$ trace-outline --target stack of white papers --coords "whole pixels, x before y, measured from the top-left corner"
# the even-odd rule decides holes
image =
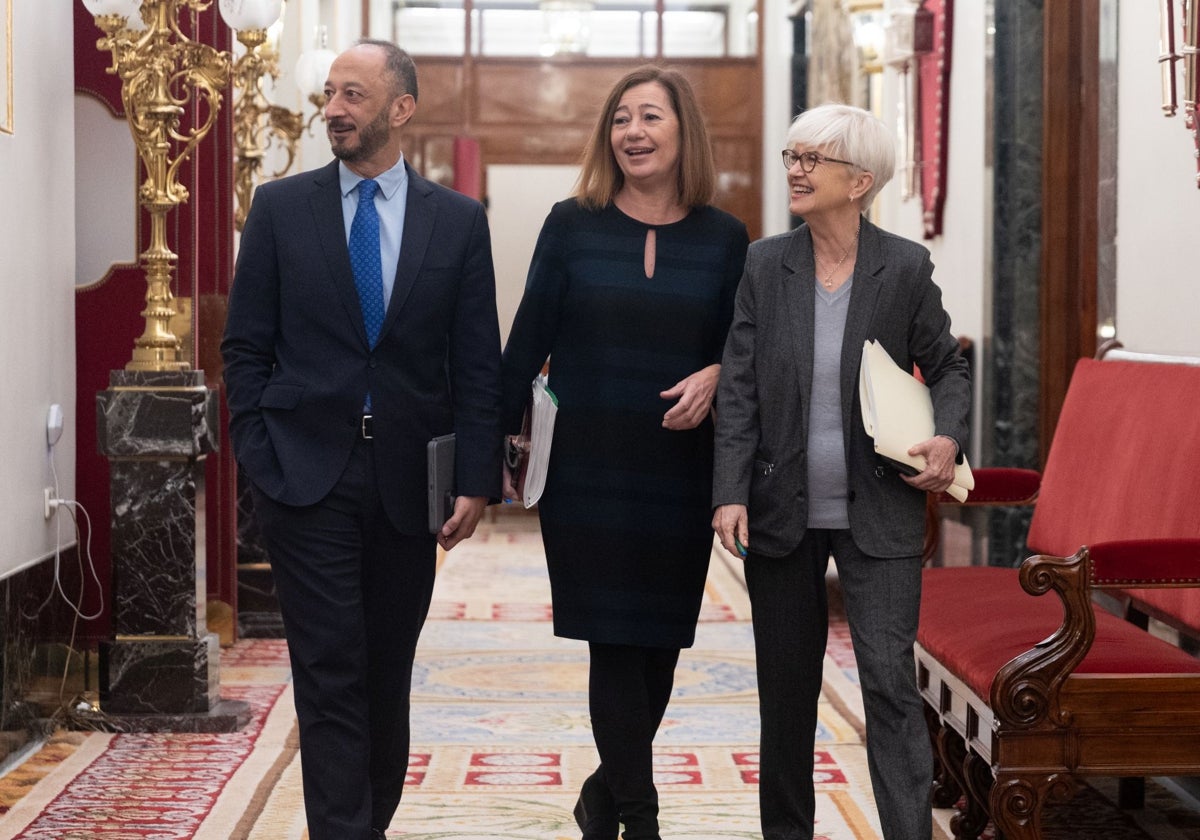
[[[911,467],[914,475],[926,467],[924,456],[909,456],[908,448],[935,436],[933,405],[928,387],[897,366],[885,349],[877,342],[868,340],[864,343],[859,382],[860,396],[865,430],[873,439],[876,452],[902,469]],[[956,464],[953,482],[946,492],[960,502],[966,502],[968,491],[974,488],[973,476],[964,454],[961,464]]]
[[[529,508],[536,504],[543,492],[546,480],[554,427],[558,406],[558,399],[548,387],[547,375],[540,374],[533,380],[530,423],[530,448],[522,492],[522,500],[525,508]]]

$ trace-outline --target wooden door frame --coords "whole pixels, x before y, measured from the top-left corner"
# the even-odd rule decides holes
[[[1044,6],[1042,224],[1040,326],[1040,407],[1039,436],[1040,460],[1044,464],[1073,368],[1078,358],[1094,356],[1097,348],[1098,163],[1099,3],[1093,0],[1057,0]]]

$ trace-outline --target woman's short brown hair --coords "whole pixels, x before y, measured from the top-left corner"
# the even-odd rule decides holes
[[[624,176],[612,150],[611,129],[615,114],[623,95],[630,89],[646,83],[657,83],[666,91],[680,126],[680,148],[678,174],[678,199],[690,209],[710,203],[715,191],[716,178],[711,146],[703,117],[691,85],[680,72],[654,65],[644,65],[627,74],[618,81],[608,96],[582,156],[582,169],[575,194],[582,205],[590,209],[598,209],[611,203],[623,185]]]

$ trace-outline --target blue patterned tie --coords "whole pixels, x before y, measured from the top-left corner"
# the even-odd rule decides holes
[[[369,345],[373,348],[378,340],[384,318],[384,308],[379,219],[374,203],[374,196],[379,187],[377,181],[365,179],[358,183],[359,198],[349,237],[349,249],[352,268],[363,314]]]

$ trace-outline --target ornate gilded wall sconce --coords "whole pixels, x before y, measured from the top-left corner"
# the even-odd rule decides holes
[[[211,6],[211,0],[82,0],[104,34],[96,47],[113,55],[109,72],[120,77],[124,110],[145,176],[138,190],[138,201],[150,215],[150,242],[139,258],[147,279],[144,333],[135,341],[132,357],[125,369],[143,371],[184,370],[191,367],[168,323],[176,313],[171,283],[177,256],[167,245],[166,214],[189,198],[187,189],[179,183],[179,169],[213,127],[222,102],[222,92],[229,82],[232,60],[229,54],[188,38],[180,28],[180,15],[188,11],[195,15]],[[222,0],[222,5],[255,6],[278,4],[280,0]],[[182,121],[189,105],[195,108],[197,123],[186,127]]]
[[[253,4],[222,0],[220,7],[222,18],[236,34],[245,51],[234,62],[232,71],[235,94],[233,109],[233,133],[235,153],[234,180],[235,207],[234,218],[236,230],[242,230],[252,199],[254,187],[262,172],[266,151],[277,142],[286,152],[286,162],[272,174],[277,178],[289,170],[295,158],[296,146],[306,127],[301,114],[270,102],[263,91],[264,78],[277,79],[280,73],[278,60],[277,29],[283,10],[283,0],[265,0],[252,9]]]
[[[277,142],[286,154],[286,161],[271,173],[271,178],[279,178],[288,172],[295,161],[297,145],[304,134],[311,134],[313,125],[323,114],[325,100],[324,85],[336,53],[327,48],[326,26],[317,26],[316,48],[303,52],[296,63],[295,78],[298,89],[315,108],[306,121],[303,114],[270,102],[263,92],[264,76],[276,81],[280,74],[279,63],[278,32],[282,27],[283,11],[279,20],[267,29],[239,29],[227,18],[226,23],[238,31],[237,37],[246,50],[235,62],[233,74],[237,96],[234,106],[235,181],[234,186],[236,204],[234,218],[236,230],[242,231],[252,200],[255,186],[262,178],[266,152]]]

